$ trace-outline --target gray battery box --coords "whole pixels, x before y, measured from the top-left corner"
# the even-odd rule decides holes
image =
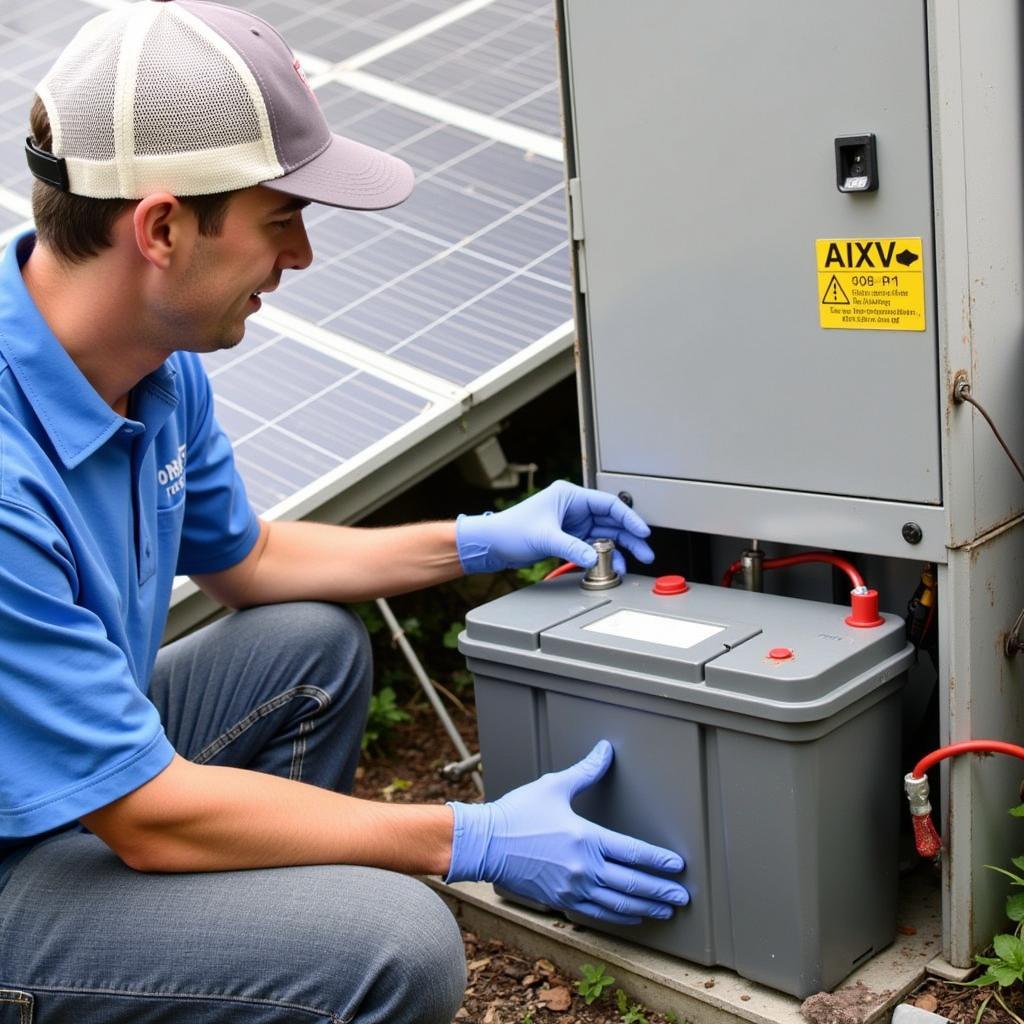
[[[841,606],[702,585],[674,595],[656,594],[651,577],[629,576],[612,591],[584,592],[576,574],[509,594],[470,613],[459,645],[475,678],[481,750],[488,800],[578,760],[602,737],[614,744],[615,760],[607,776],[573,801],[575,810],[588,819],[679,852],[687,863],[681,879],[692,899],[669,920],[622,928],[570,916],[581,923],[700,964],[727,966],[747,978],[800,997],[838,985],[851,971],[894,939],[901,788],[899,691],[913,656],[900,616],[885,615],[883,625],[868,629],[849,627]]]

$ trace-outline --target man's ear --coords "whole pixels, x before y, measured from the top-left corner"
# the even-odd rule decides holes
[[[137,203],[132,214],[135,241],[140,253],[150,264],[159,269],[167,269],[175,257],[191,251],[197,229],[194,214],[170,193],[162,192],[146,196]]]

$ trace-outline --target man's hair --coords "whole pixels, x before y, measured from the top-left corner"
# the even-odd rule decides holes
[[[60,259],[68,263],[82,263],[113,243],[111,237],[114,223],[119,215],[134,204],[135,200],[84,197],[65,192],[36,178],[32,190],[32,206],[38,239]],[[200,235],[214,236],[221,231],[229,202],[235,190],[207,195],[178,197],[180,202],[196,214]],[[30,114],[30,127],[35,146],[48,152],[52,152],[52,132],[47,112],[40,98],[35,95]]]

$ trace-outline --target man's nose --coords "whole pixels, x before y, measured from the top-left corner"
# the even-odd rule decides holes
[[[278,263],[281,269],[294,269],[299,270],[307,268],[313,260],[313,252],[304,223],[299,216],[295,225],[287,233],[287,241],[279,256]]]

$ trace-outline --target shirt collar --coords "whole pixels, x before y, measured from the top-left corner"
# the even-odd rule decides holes
[[[52,332],[33,301],[23,281],[21,270],[35,245],[35,231],[28,230],[11,240],[0,262],[0,349],[60,458],[68,470],[77,466],[107,442],[117,431],[134,422],[117,414],[99,395]],[[165,363],[136,386],[144,393],[160,399],[166,415],[177,404],[178,398],[174,382],[175,370]]]

